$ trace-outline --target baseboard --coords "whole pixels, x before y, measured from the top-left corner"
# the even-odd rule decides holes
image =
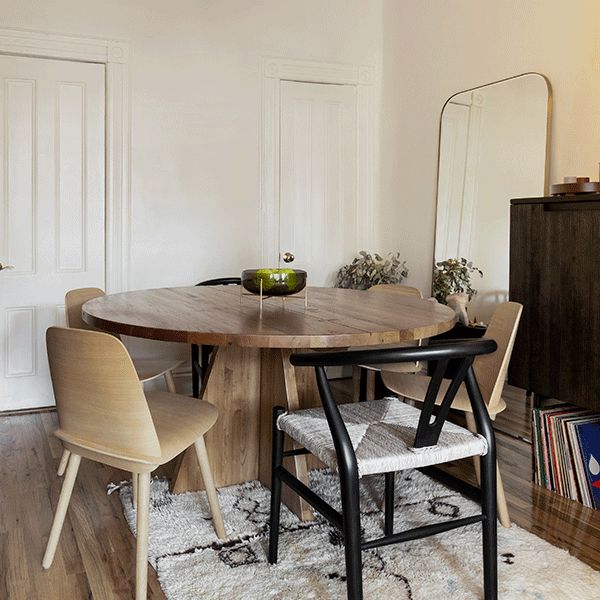
[[[27,415],[34,414],[50,412],[56,412],[56,406],[47,406],[45,407],[40,407],[25,409],[12,410],[4,411],[0,411],[0,417],[17,416]]]

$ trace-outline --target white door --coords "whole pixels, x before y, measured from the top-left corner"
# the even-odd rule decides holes
[[[3,91],[0,98],[0,262],[15,267],[0,273],[0,410],[11,410],[53,405],[54,401],[49,378],[45,344],[45,331],[51,325],[64,323],[64,294],[69,289],[87,286],[104,287],[104,135],[105,76],[104,65],[22,57],[0,56],[0,75]]]
[[[357,197],[357,115],[355,86],[322,84],[282,81],[280,92],[280,253],[291,252],[297,257],[291,267],[305,269],[308,273],[309,285],[333,286],[338,268],[351,260],[358,250]]]

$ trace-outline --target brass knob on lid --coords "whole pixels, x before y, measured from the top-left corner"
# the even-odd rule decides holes
[[[295,257],[293,253],[289,252],[285,252],[282,256],[284,262],[286,263],[290,263],[294,261],[295,259]]]

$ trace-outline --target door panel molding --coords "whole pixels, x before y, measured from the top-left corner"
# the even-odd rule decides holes
[[[0,153],[3,157],[4,185],[3,193],[7,200],[4,211],[0,218],[3,223],[3,239],[0,243],[0,251],[7,263],[15,266],[8,274],[15,276],[34,273],[36,269],[35,234],[36,187],[32,182],[32,174],[36,169],[36,149],[35,145],[36,133],[36,83],[32,79],[5,79],[3,92],[5,104],[4,122],[0,126],[3,133],[3,147]],[[29,141],[14,156],[11,141],[13,136]],[[13,230],[9,226],[10,222],[18,224]],[[14,197],[19,201],[13,202]]]
[[[106,72],[106,239],[105,258],[106,288],[108,292],[123,291],[129,289],[130,238],[130,108],[129,85],[129,43],[122,41],[60,34],[11,28],[0,28],[0,54],[81,61],[105,64]]]
[[[5,337],[5,361],[4,376],[8,378],[34,376],[37,371],[36,332],[36,306],[21,306],[19,307],[9,307],[5,308],[6,329],[7,333]]]
[[[346,85],[356,86],[357,136],[357,188],[356,215],[358,249],[371,247],[374,239],[374,217],[375,179],[374,175],[375,151],[377,147],[375,113],[376,72],[374,67],[274,58],[264,58],[262,62],[262,116],[260,150],[260,198],[259,237],[261,241],[261,260],[263,265],[269,265],[279,257],[279,196],[280,192],[279,169],[280,137],[279,121],[280,109],[280,81]]]

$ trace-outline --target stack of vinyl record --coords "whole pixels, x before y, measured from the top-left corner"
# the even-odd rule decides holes
[[[587,507],[600,509],[600,414],[573,406],[563,404],[558,406],[534,410],[532,427],[535,463],[535,482],[563,496],[580,502]]]

